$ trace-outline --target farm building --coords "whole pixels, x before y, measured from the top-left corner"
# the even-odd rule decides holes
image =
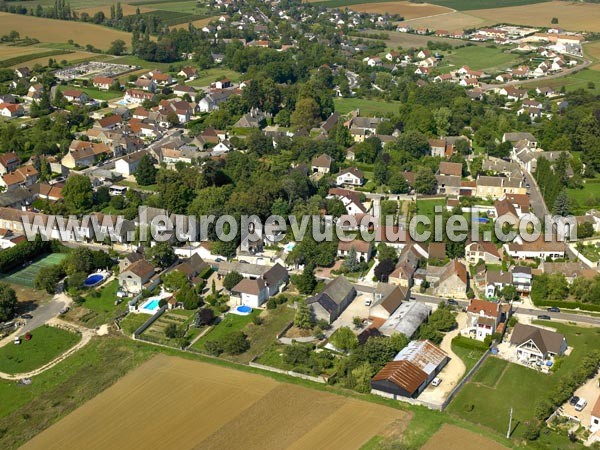
[[[396,399],[400,397],[416,398],[445,366],[449,360],[448,355],[438,347],[426,340],[411,342],[397,354],[393,361],[385,365],[371,380],[372,393]]]

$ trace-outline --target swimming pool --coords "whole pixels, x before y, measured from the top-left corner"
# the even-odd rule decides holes
[[[290,242],[286,244],[285,244],[284,248],[285,252],[289,252],[288,253],[292,251],[296,245],[296,242]]]
[[[161,298],[159,297],[150,297],[150,298],[140,306],[140,311],[143,312],[153,314],[160,309],[160,302]]]
[[[84,282],[84,286],[88,287],[92,287],[95,286],[100,283],[106,278],[104,274],[98,273],[94,274],[92,274],[88,276]]]
[[[238,315],[244,315],[242,316],[248,315],[252,312],[252,308],[246,305],[239,305],[232,309],[231,312]]]

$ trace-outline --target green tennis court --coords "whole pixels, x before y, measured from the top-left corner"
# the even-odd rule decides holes
[[[9,283],[23,286],[31,288],[34,288],[34,284],[38,273],[42,267],[46,267],[60,263],[67,255],[62,253],[53,253],[37,260],[25,268],[18,270],[8,274],[0,274],[0,280]]]

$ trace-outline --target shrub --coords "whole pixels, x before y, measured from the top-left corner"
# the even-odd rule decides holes
[[[220,342],[216,341],[209,341],[204,344],[204,349],[206,353],[212,356],[218,356],[223,352],[223,348]]]
[[[468,338],[464,336],[459,335],[452,339],[452,344],[466,349],[475,350],[479,350],[484,351],[488,349],[488,345],[483,342],[473,339]]]
[[[257,315],[255,316],[254,316],[252,320],[253,324],[257,325],[261,325],[263,323],[263,319],[259,316]]]

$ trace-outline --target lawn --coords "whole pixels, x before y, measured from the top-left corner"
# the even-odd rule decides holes
[[[567,92],[573,91],[579,89],[584,89],[595,94],[600,94],[600,71],[586,68],[573,74],[554,79],[544,80],[544,86],[548,86],[557,91],[564,86]],[[540,81],[537,82],[524,84],[524,87],[530,89],[540,85]]]
[[[52,253],[37,260],[23,269],[12,272],[8,274],[0,274],[0,280],[9,283],[24,286],[30,288],[34,287],[35,280],[41,268],[51,266],[59,263],[68,255],[61,253]]]
[[[439,69],[444,71],[444,66],[453,65],[455,69],[466,65],[470,67],[474,70],[481,70],[494,71],[503,70],[517,64],[522,57],[513,53],[508,53],[505,48],[500,47],[496,48],[492,48],[485,46],[477,46],[473,45],[452,50],[449,54],[446,55],[442,64]]]
[[[42,326],[31,331],[32,338],[28,341],[22,338],[22,344],[16,345],[9,343],[0,349],[0,371],[8,373],[21,373],[30,371],[38,368],[51,361],[73,346],[81,339],[80,335],[58,328],[47,326]]]
[[[241,73],[229,69],[223,68],[212,68],[210,69],[200,71],[198,78],[187,83],[188,85],[196,87],[202,87],[207,86],[214,82],[224,78],[231,80],[232,82],[236,82],[240,81]]]
[[[84,297],[85,301],[81,307],[81,311],[76,311],[80,308],[74,308],[73,312],[78,318],[78,320],[83,322],[88,326],[93,327],[113,321],[117,315],[123,312],[127,309],[127,304],[126,300],[117,305],[114,303],[117,300],[118,280],[114,279],[100,288],[94,290]]]
[[[172,67],[178,67],[182,66],[182,63],[169,63],[155,62],[147,61],[136,56],[130,55],[125,55],[111,60],[112,63],[118,64],[133,65],[148,69],[159,69],[163,71],[168,71]]]
[[[593,262],[596,262],[600,260],[600,248],[595,245],[586,245],[582,248],[581,252],[586,258]]]
[[[259,315],[261,311],[256,309],[254,309],[249,315],[243,316],[235,314],[228,314],[206,334],[194,344],[191,348],[199,351],[203,351],[205,343],[209,341],[218,341],[227,335],[235,331],[240,331],[244,329],[246,325],[252,322],[253,317]]]
[[[484,352],[483,350],[471,349],[466,348],[452,343],[451,347],[453,352],[462,360],[466,368],[465,375],[470,371],[479,359],[480,359]]]
[[[427,230],[433,230],[433,226],[434,224],[436,207],[441,207],[442,213],[445,209],[446,203],[446,199],[431,199],[429,200],[417,200],[416,205],[417,208],[416,213],[417,216],[426,216],[430,221],[431,225],[427,226],[421,223],[418,224],[417,229],[418,233],[422,233]]]
[[[149,319],[149,315],[143,314],[130,313],[118,323],[126,335],[131,335]]]
[[[99,101],[106,101],[118,98],[123,96],[123,93],[119,92],[101,90],[93,88],[85,87],[85,88],[77,86],[59,86],[59,89],[63,92],[66,90],[73,89],[82,91],[86,93],[89,97]]]
[[[342,114],[346,114],[352,111],[359,109],[362,116],[393,115],[398,113],[400,102],[394,101],[390,102],[380,99],[345,98],[335,97],[334,102],[335,110]]]
[[[587,210],[600,207],[600,179],[587,179],[582,189],[568,189],[567,191],[574,207],[574,213],[583,214]]]
[[[274,341],[276,335],[284,329],[286,325],[292,321],[295,313],[295,309],[287,307],[287,303],[279,306],[274,310],[268,310],[259,316],[263,319],[262,325],[256,325],[252,323],[247,324],[243,330],[248,337],[251,346],[248,351],[240,355],[231,355],[227,358],[236,362],[247,363],[255,357],[265,351]]]
[[[561,323],[536,321],[535,323],[546,325],[554,328],[565,335],[569,346],[574,348],[572,352],[559,367],[555,373],[547,375],[526,367],[504,361],[494,357],[489,357],[473,378],[456,397],[447,410],[451,414],[491,428],[500,433],[506,433],[510,407],[514,408],[513,425],[513,438],[521,438],[526,427],[526,423],[534,417],[534,412],[537,401],[545,397],[559,379],[577,369],[582,358],[593,349],[598,349],[598,339],[600,335],[600,328],[583,328]]]
[[[156,192],[158,189],[158,185],[156,184],[145,186],[141,186],[136,183],[136,182],[125,180],[120,180],[119,185],[131,187],[132,189],[145,191]]]

